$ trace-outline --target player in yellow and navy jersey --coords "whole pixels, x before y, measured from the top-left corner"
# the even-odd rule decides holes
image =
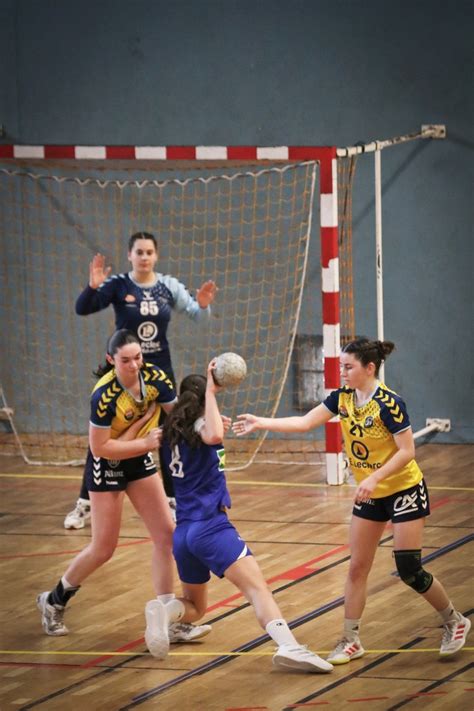
[[[357,483],[361,483],[367,476],[379,469],[397,453],[397,447],[394,437],[411,428],[410,422],[404,401],[394,392],[379,382],[377,388],[368,401],[359,407],[356,401],[356,391],[345,386],[333,392],[323,401],[326,408],[334,415],[339,415],[346,453],[350,467]],[[380,498],[418,484],[422,479],[422,473],[415,460],[411,460],[392,474],[378,481],[371,498]]]
[[[66,604],[87,577],[112,557],[118,542],[125,491],[148,530],[153,544],[152,575],[156,593],[167,600],[173,598],[174,564],[172,553],[173,521],[161,481],[150,453],[160,444],[161,432],[155,425],[161,407],[170,412],[176,399],[173,387],[163,372],[152,366],[143,366],[143,357],[138,339],[131,331],[119,330],[109,339],[106,356],[107,364],[100,369],[98,375],[102,376],[92,394],[87,475],[90,492],[92,523],[92,536],[90,544],[75,557],[54,589],[40,594],[37,599],[44,631],[49,635],[60,636],[67,634],[68,630],[63,621]]]
[[[129,329],[138,337],[145,361],[163,370],[175,385],[167,331],[173,312],[183,313],[198,324],[208,323],[210,316],[210,306],[218,289],[212,280],[204,282],[193,297],[183,284],[172,276],[158,273],[155,269],[158,258],[158,246],[154,235],[147,232],[137,232],[131,236],[128,242],[128,258],[131,264],[131,272],[111,275],[111,268],[106,266],[105,257],[99,253],[93,256],[89,271],[89,282],[76,301],[76,313],[82,317],[113,306],[116,329]],[[89,495],[84,471],[83,481],[75,508],[67,514],[63,522],[66,529],[82,529],[90,518]],[[170,506],[174,510],[173,479],[166,469],[159,452],[163,482]]]
[[[359,638],[360,621],[365,605],[367,580],[381,536],[388,521],[393,523],[394,555],[398,573],[402,581],[426,599],[440,615],[445,627],[439,655],[448,656],[463,648],[471,621],[455,610],[440,582],[422,566],[421,554],[424,519],[430,513],[428,492],[422,473],[414,458],[415,450],[412,431],[405,404],[401,397],[378,380],[380,366],[393,349],[395,344],[361,338],[346,345],[341,355],[341,367],[344,386],[334,391],[319,405],[302,417],[264,418],[248,414],[240,415],[232,428],[240,436],[258,429],[282,432],[304,432],[323,425],[335,416],[339,417],[349,464],[356,481],[350,539],[351,561],[345,588],[345,615],[343,635],[327,659],[334,664],[344,664],[363,655],[364,651]]]
[[[176,399],[173,385],[165,373],[150,364],[144,364],[139,373],[139,385],[138,400],[134,397],[130,391],[121,384],[115,369],[109,371],[100,378],[92,393],[90,422],[93,427],[109,431],[111,440],[119,439],[132,425],[149,413],[149,418],[145,424],[139,428],[136,438],[144,437],[154,428],[158,427],[162,407],[172,405]],[[147,454],[145,458],[141,457],[125,458],[121,460],[112,460],[93,456],[89,448],[85,469],[86,484],[89,491],[105,491],[113,489],[119,490],[126,489],[128,482],[157,471],[151,453]],[[152,413],[148,412],[153,402],[154,406]]]

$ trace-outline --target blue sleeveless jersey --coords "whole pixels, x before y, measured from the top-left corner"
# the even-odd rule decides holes
[[[231,507],[231,499],[227,488],[224,470],[225,466],[225,452],[223,444],[209,445],[202,443],[200,447],[192,448],[183,440],[171,449],[165,440],[162,445],[162,449],[164,460],[172,473],[176,500],[177,523],[187,520],[196,521],[210,518],[223,509]]]

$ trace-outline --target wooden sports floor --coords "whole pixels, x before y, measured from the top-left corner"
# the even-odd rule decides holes
[[[29,467],[17,458],[0,458],[1,515],[1,675],[0,708],[48,711],[127,711],[132,709],[169,711],[276,711],[303,709],[393,711],[400,708],[461,711],[474,709],[474,633],[461,653],[441,662],[438,653],[441,631],[437,614],[394,575],[391,529],[387,526],[369,582],[369,597],[362,628],[365,656],[324,676],[276,671],[271,664],[273,644],[261,631],[248,604],[228,582],[212,578],[206,622],[212,623],[212,633],[197,643],[173,645],[168,659],[159,662],[150,656],[143,642],[145,602],[153,596],[150,575],[151,547],[141,522],[127,503],[119,547],[113,560],[90,578],[70,604],[65,620],[71,631],[68,637],[54,638],[43,635],[34,597],[56,583],[71,557],[87,543],[90,530],[64,531],[62,518],[76,500],[81,470]],[[275,597],[300,642],[325,655],[339,636],[343,615],[343,585],[348,566],[348,532],[352,491],[350,486],[326,487],[322,467],[267,464],[228,474],[233,501],[232,520],[257,557]],[[417,458],[425,472],[431,494],[432,515],[427,521],[424,552],[425,566],[442,580],[456,606],[467,616],[473,617],[473,446],[427,444],[417,448]]]

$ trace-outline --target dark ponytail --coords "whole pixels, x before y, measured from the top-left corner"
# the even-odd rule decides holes
[[[119,329],[113,333],[107,341],[106,352],[108,356],[114,356],[120,348],[121,348],[125,345],[132,343],[136,343],[140,346],[140,342],[137,337],[133,332],[126,329]],[[99,364],[97,370],[93,371],[93,374],[99,378],[106,374],[108,372],[113,369],[114,366],[106,360],[103,364]]]
[[[181,382],[178,400],[170,414],[167,417],[163,426],[163,435],[165,439],[171,447],[179,444],[179,441],[184,439],[188,445],[194,448],[199,447],[202,442],[199,434],[194,431],[194,423],[199,417],[203,415],[205,406],[205,396],[207,380],[203,375],[193,374],[185,377]]]
[[[357,360],[358,360],[365,366],[372,362],[375,366],[375,375],[378,376],[379,370],[381,365],[395,348],[395,344],[391,341],[369,340],[366,336],[347,343],[342,350],[343,353],[353,354]]]

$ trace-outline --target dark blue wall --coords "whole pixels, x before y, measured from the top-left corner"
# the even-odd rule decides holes
[[[473,6],[470,0],[391,0],[76,0],[0,0],[0,122],[7,130],[6,142],[37,144],[166,144],[350,145],[359,140],[379,139],[414,131],[427,122],[447,125],[448,137],[445,141],[423,141],[389,149],[383,152],[386,333],[399,347],[387,365],[387,382],[406,396],[416,429],[422,426],[426,417],[450,417],[454,432],[438,441],[474,441],[473,413],[466,393],[472,388],[472,169],[473,159],[472,62]],[[360,158],[354,207],[357,332],[375,334],[373,235],[373,155]]]

